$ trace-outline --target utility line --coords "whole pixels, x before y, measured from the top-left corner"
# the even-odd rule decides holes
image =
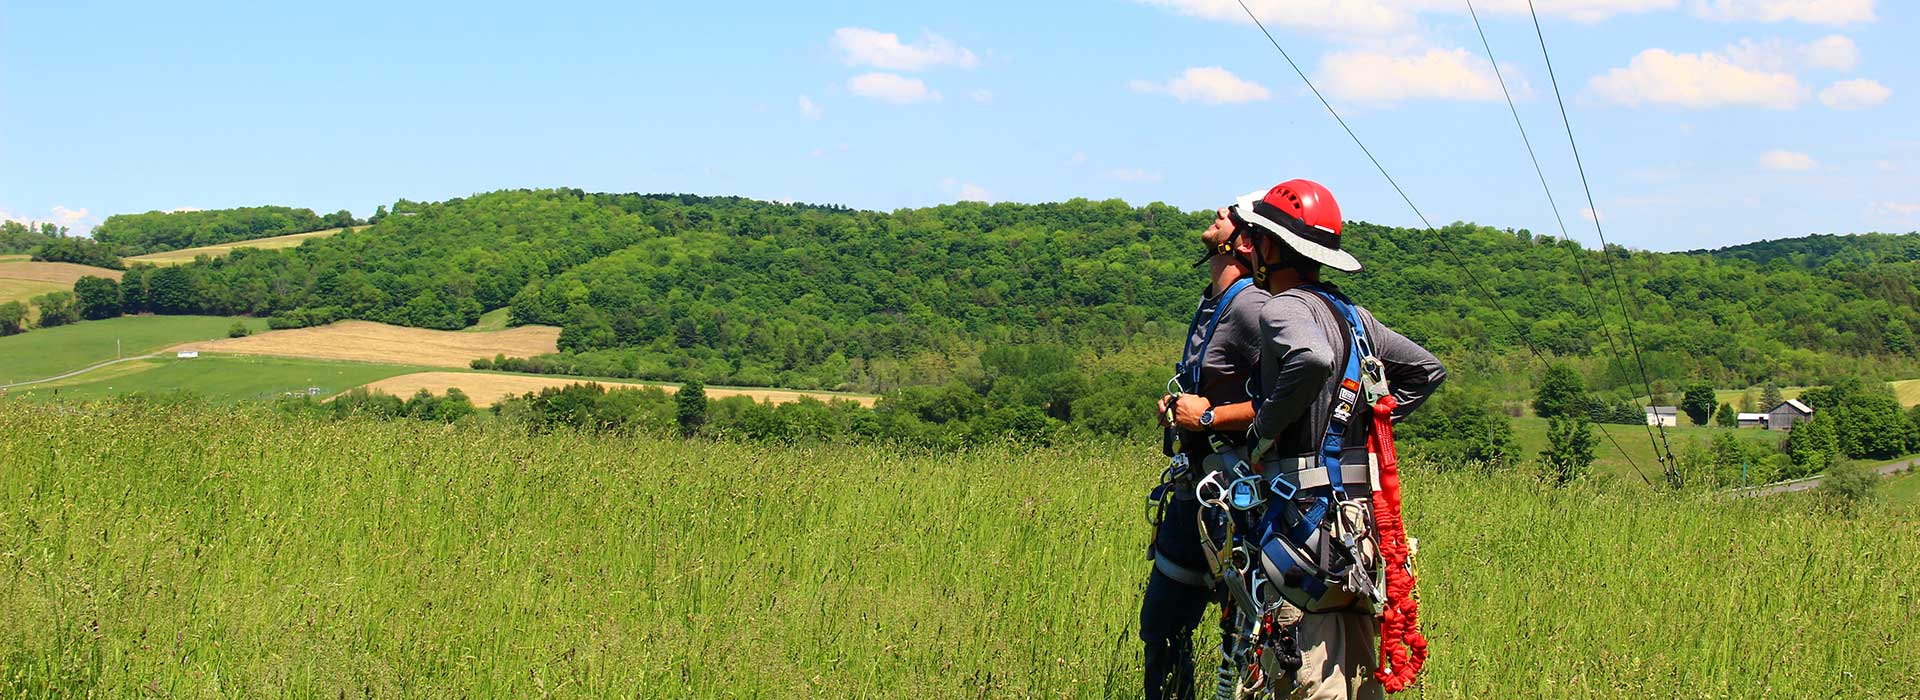
[[[1410,208],[1439,245],[1451,258],[1485,299],[1492,304],[1534,356],[1545,365],[1549,361],[1511,315],[1440,233],[1371,152],[1344,119],[1267,29],[1257,16],[1246,4],[1245,0],[1235,0],[1328,112]],[[1602,427],[1602,432],[1641,477],[1650,484],[1630,454]]]
[[[1524,145],[1563,238],[1578,245],[1570,235],[1542,167],[1522,121],[1486,34],[1471,0],[1465,0],[1468,8],[1509,108]],[[1575,248],[1570,254],[1606,341],[1614,364],[1620,364],[1622,355],[1608,327],[1605,314],[1583,260],[1583,249]],[[1656,455],[1660,454],[1660,444],[1656,442],[1653,425],[1647,425],[1646,429],[1650,444]],[[1601,254],[1606,255],[1603,241]],[[1643,473],[1641,478],[1651,484]]]
[[[1606,262],[1625,320],[1626,335],[1649,399],[1649,405],[1654,394],[1647,369],[1638,346],[1633,324],[1633,308],[1621,282],[1620,276],[1605,238],[1600,212],[1595,202],[1557,79],[1533,0],[1528,0],[1529,11],[1553,88],[1560,113],[1593,220],[1601,245],[1602,260]],[[1683,480],[1677,469],[1664,425],[1658,425],[1660,442],[1663,451],[1661,461],[1670,486],[1677,489],[1683,485]],[[1656,414],[1654,423],[1660,423]]]

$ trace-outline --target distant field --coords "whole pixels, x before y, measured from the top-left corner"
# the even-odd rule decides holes
[[[0,255],[0,263],[20,261],[29,261],[32,255],[26,254],[10,254],[8,255]]]
[[[1892,383],[1898,398],[1903,406],[1911,406],[1920,405],[1920,379],[1911,379]]]
[[[41,281],[0,278],[0,304],[17,301],[27,304],[32,298],[51,292],[69,290],[70,285]],[[37,317],[37,310],[29,308],[29,319]]]
[[[483,314],[474,325],[463,330],[467,332],[486,332],[504,330],[508,329],[508,319],[511,308],[503,307]]]
[[[304,392],[311,387],[318,387],[321,396],[332,395],[366,383],[423,369],[416,366],[399,366],[353,362],[253,356],[204,355],[194,359],[180,359],[169,356],[111,366],[60,382],[24,387],[11,393],[16,398],[47,400],[95,399],[138,392],[158,394],[186,391],[218,403],[273,399],[287,392]]]
[[[261,319],[202,316],[129,316],[105,320],[89,321],[48,329],[37,329],[15,336],[0,338],[0,385],[45,378],[115,359],[117,339],[121,356],[130,357],[151,353],[176,344],[225,336],[234,322],[239,320],[256,330],[264,330],[265,322]]]
[[[440,331],[401,327],[363,321],[344,321],[320,327],[272,331],[242,338],[195,343],[179,348],[230,354],[265,355],[467,369],[473,359],[493,357],[498,354],[525,357],[557,352],[558,327],[528,326],[501,331],[481,332]]]
[[[1659,483],[1663,473],[1645,425],[1594,424],[1594,435],[1596,439],[1594,471],[1638,483],[1640,477],[1636,475],[1627,459],[1621,455],[1622,448],[1629,454],[1647,478]],[[1665,432],[1674,452],[1679,455],[1683,446],[1697,440],[1704,443],[1721,431],[1733,432],[1740,438],[1775,448],[1787,433],[1752,429],[1726,429],[1714,427],[1682,426],[1665,428]],[[1546,419],[1527,417],[1514,419],[1513,425],[1525,459],[1532,460],[1547,446],[1546,432],[1548,423]],[[1601,433],[1603,428],[1619,444],[1618,448]]]
[[[410,396],[422,388],[441,395],[450,387],[459,389],[470,396],[477,406],[490,406],[506,398],[553,387],[560,387],[592,381],[584,378],[464,372],[427,372],[393,377],[368,384],[369,389],[402,397]],[[706,387],[708,397],[715,398],[743,395],[763,402],[786,403],[809,397],[824,401],[851,400],[868,407],[874,406],[877,396],[767,389]],[[670,394],[677,393],[678,387],[673,385],[612,382],[595,382],[609,388],[631,388],[658,387]]]
[[[108,277],[117,280],[124,274],[122,271],[64,262],[0,262],[0,279],[48,282],[56,283],[69,288],[79,279],[86,276]]]
[[[188,263],[203,255],[210,257],[221,257],[238,248],[275,249],[295,247],[309,239],[329,237],[347,229],[332,229],[264,238],[143,255],[126,258],[130,262],[143,262],[162,266]],[[361,226],[352,228],[356,231],[367,227]]]

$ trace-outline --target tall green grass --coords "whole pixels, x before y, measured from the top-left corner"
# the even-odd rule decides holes
[[[779,447],[566,434],[526,437],[497,422],[477,425],[291,421],[256,410],[110,404],[94,408],[5,403],[0,416],[0,697],[614,697],[828,698],[857,697],[1119,698],[1138,695],[1137,611],[1145,570],[1141,490],[1156,469],[1152,446],[1118,444],[1039,449],[991,445],[965,455],[925,455],[862,447]],[[1546,490],[1518,478],[1414,472],[1409,475],[1409,520],[1422,546],[1423,615],[1435,650],[1417,697],[1911,697],[1920,678],[1920,606],[1911,587],[1920,551],[1920,508],[1882,503],[1835,522],[1798,500],[1725,501],[1615,489]]]

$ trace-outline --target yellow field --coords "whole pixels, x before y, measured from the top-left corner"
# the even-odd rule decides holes
[[[1920,405],[1920,379],[1911,379],[1891,383],[1902,406],[1913,406]]]
[[[170,350],[194,350],[222,353],[355,361],[438,367],[467,368],[472,359],[489,358],[502,354],[515,357],[528,357],[557,352],[558,327],[526,326],[502,331],[484,332],[441,331],[400,327],[364,321],[343,321],[321,327],[270,331],[243,338],[233,338],[184,344]]]
[[[86,276],[106,277],[118,280],[124,275],[122,271],[64,262],[40,262],[10,261],[0,263],[0,280],[38,281],[59,284],[69,289],[75,281]]]
[[[476,406],[487,407],[507,398],[547,388],[586,383],[585,379],[566,377],[450,372],[422,372],[384,379],[365,385],[366,389],[405,398],[423,389],[442,395],[449,388],[458,388],[471,397]],[[874,406],[876,396],[864,395],[766,389],[737,389],[708,386],[705,391],[711,399],[745,395],[762,402],[783,403],[797,401],[804,396],[824,401],[851,400],[867,407]],[[671,394],[678,391],[675,386],[631,383],[595,382],[609,388],[642,388],[655,386]]]
[[[0,304],[12,301],[18,301],[26,304],[31,298],[51,292],[67,290],[69,286],[49,282],[0,278]]]
[[[161,252],[127,258],[128,262],[142,262],[163,266],[188,263],[200,256],[221,257],[238,248],[277,249],[294,247],[309,239],[332,236],[346,229],[332,229],[281,236],[240,241],[224,244]],[[356,231],[367,227],[361,226],[352,228]]]

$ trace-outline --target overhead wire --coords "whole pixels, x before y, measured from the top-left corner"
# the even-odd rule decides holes
[[[1511,113],[1515,124],[1551,209],[1556,223],[1563,239],[1577,243],[1570,234],[1526,129],[1488,38],[1471,0],[1465,1]],[[1614,364],[1620,364],[1622,355],[1607,324],[1606,316],[1581,255],[1582,248],[1569,251],[1596,318],[1600,324],[1601,333],[1607,344]],[[1649,423],[1646,428],[1650,444],[1656,455],[1660,454],[1660,443],[1655,442],[1654,427]],[[1603,424],[1600,428],[1603,434],[1608,434]],[[1640,474],[1641,478],[1649,483],[1644,474]]]
[[[1514,318],[1467,264],[1464,259],[1438,231],[1351,127],[1271,33],[1244,0],[1235,0],[1238,4],[1313,94],[1417,217],[1441,248],[1467,277],[1472,286],[1491,304],[1526,346],[1533,356],[1544,364],[1549,361]],[[1602,428],[1602,432],[1641,478],[1651,484],[1630,454],[1612,435]]]
[[[1592,217],[1601,245],[1601,256],[1607,267],[1624,316],[1626,335],[1650,402],[1654,394],[1648,371],[1637,342],[1634,326],[1633,305],[1630,304],[1605,236],[1600,213],[1595,202],[1562,95],[1533,0],[1528,0],[1529,12],[1549,75],[1558,107]],[[1677,489],[1683,485],[1683,480],[1677,469],[1668,436],[1656,415],[1652,421],[1658,429],[1662,452],[1660,457],[1669,485]]]

